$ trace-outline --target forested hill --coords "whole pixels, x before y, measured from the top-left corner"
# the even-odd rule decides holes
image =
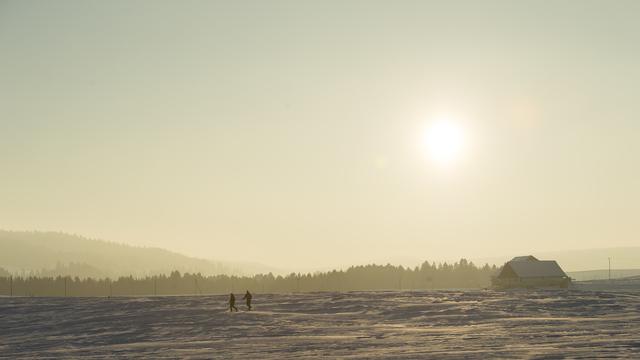
[[[0,230],[0,267],[12,273],[20,273],[47,276],[67,275],[74,276],[99,278],[103,277],[134,276],[169,273],[174,270],[210,275],[239,272],[222,263],[194,258],[158,248],[137,247],[99,240],[89,239],[79,236],[55,232],[20,232]]]

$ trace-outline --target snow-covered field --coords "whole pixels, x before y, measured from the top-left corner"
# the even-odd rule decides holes
[[[254,294],[254,311],[233,313],[226,312],[226,296],[99,298],[0,298],[0,358],[102,357],[189,358],[246,358],[250,359],[325,358],[420,358],[569,357],[573,358],[616,357],[640,358],[640,292],[597,292],[572,290],[568,291],[516,291],[512,292],[478,291],[371,292],[273,295]]]

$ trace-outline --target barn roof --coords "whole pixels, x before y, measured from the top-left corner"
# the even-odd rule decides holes
[[[511,262],[518,261],[539,261],[538,259],[531,255],[527,255],[529,256],[522,256],[514,257],[511,261]]]
[[[556,262],[552,260],[546,261],[535,260],[533,261],[510,261],[505,266],[509,266],[514,271],[517,276],[522,278],[533,277],[568,277]]]

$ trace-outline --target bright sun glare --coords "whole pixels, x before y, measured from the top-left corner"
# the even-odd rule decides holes
[[[459,159],[463,150],[465,143],[464,132],[458,123],[448,119],[441,119],[432,123],[427,129],[423,140],[426,153],[430,159],[438,164],[447,166],[452,164]]]

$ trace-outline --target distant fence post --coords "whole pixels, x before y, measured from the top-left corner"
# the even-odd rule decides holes
[[[64,280],[64,297],[67,297],[67,277],[65,277]]]
[[[10,280],[10,297],[14,296],[13,295],[13,281],[12,276],[11,274],[9,278]]]

